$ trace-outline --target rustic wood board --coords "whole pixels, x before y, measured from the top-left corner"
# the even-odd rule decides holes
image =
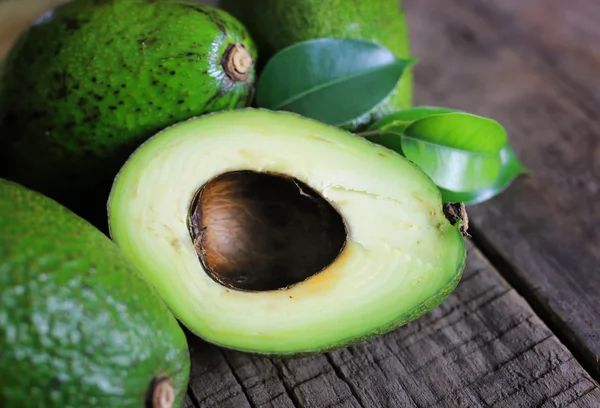
[[[600,407],[600,388],[525,302],[483,257],[479,251],[470,245],[468,265],[463,278],[455,292],[440,306],[421,318],[384,336],[330,353],[297,359],[273,359],[227,350],[210,345],[191,335],[189,339],[193,362],[187,408],[234,408],[417,407],[568,407]]]
[[[600,206],[596,204],[600,194],[600,150],[597,137],[600,127],[594,123],[600,95],[600,52],[599,5],[592,0],[543,0],[488,2],[481,0],[449,0],[441,7],[438,0],[406,0],[406,6],[414,52],[421,59],[416,68],[416,103],[449,106],[496,118],[508,129],[512,145],[531,171],[530,177],[518,180],[507,192],[487,203],[470,208],[476,240],[529,301],[597,376],[600,367],[599,314]],[[188,406],[293,407],[359,406],[504,406],[508,407],[553,406],[600,406],[598,386],[520,296],[491,268],[478,251],[472,248],[469,266],[457,291],[444,304],[417,321],[377,339],[325,355],[295,360],[274,360],[223,350],[190,338],[195,357]]]
[[[490,201],[470,208],[474,240],[532,305],[536,311],[597,377],[600,372],[600,125],[597,120],[600,107],[600,3],[592,0],[505,0],[492,2],[484,0],[449,0],[441,6],[439,0],[409,0],[405,2],[414,52],[420,61],[416,68],[416,104],[450,106],[497,119],[507,128],[512,145],[531,172],[529,177],[518,179],[508,191]]]

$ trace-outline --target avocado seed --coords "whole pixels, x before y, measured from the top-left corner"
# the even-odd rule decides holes
[[[212,179],[199,190],[191,204],[189,221],[190,233],[197,253],[204,268],[211,278],[224,285],[238,290],[261,291],[282,289],[302,281],[318,273],[335,261],[345,246],[347,233],[343,218],[329,202],[311,188],[297,179],[280,175],[247,171],[236,171],[222,174]]]

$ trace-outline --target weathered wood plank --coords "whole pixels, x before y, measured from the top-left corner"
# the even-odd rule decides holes
[[[183,408],[197,408],[190,396],[191,395],[187,394],[183,404]]]
[[[190,335],[193,363],[190,386],[191,395],[199,407],[278,407],[289,408],[362,407],[534,407],[595,407],[600,406],[600,388],[532,310],[529,306],[491,266],[474,247],[470,246],[468,267],[456,291],[440,306],[421,318],[387,335],[330,353],[297,359],[271,359],[214,347]]]
[[[249,400],[235,374],[230,367],[221,350],[217,348],[205,349],[204,344],[191,339],[189,343],[193,361],[192,367],[190,375],[191,380],[189,385],[191,400],[195,402],[202,408],[221,407],[225,406],[245,408],[251,408]]]
[[[451,0],[440,6],[437,0],[406,1],[406,7],[414,51],[421,61],[416,67],[416,101],[420,104],[451,106],[495,118],[505,125],[516,151],[531,171],[530,176],[519,180],[504,194],[488,202],[471,208],[470,215],[474,228],[474,239],[497,261],[506,263],[502,270],[564,341],[582,357],[595,376],[600,375],[600,173],[600,125],[597,120],[600,109],[600,28],[596,18],[600,13],[600,4],[591,0],[577,0],[572,2],[541,0],[492,2],[481,0]]]

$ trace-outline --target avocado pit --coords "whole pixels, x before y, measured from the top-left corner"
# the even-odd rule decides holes
[[[343,218],[331,204],[305,183],[287,176],[249,171],[235,171],[222,174],[212,179],[199,189],[191,203],[189,220],[190,234],[201,263],[210,277],[224,286],[239,290],[252,291],[264,291],[282,289],[300,282],[320,272],[335,261],[346,245],[347,232]]]

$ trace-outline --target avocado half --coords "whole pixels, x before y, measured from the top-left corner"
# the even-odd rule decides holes
[[[182,122],[158,133],[137,149],[117,175],[109,200],[109,222],[112,239],[157,289],[176,316],[191,331],[207,341],[228,348],[277,356],[307,354],[334,349],[386,332],[415,319],[443,301],[457,285],[466,263],[466,248],[460,223],[446,218],[439,190],[423,171],[399,154],[342,130],[290,113],[247,108],[210,114]]]

